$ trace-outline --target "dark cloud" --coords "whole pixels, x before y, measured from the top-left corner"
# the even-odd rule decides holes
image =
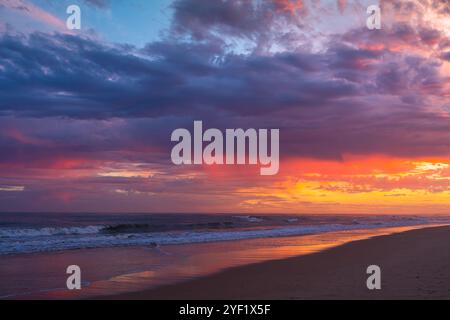
[[[217,26],[229,35],[247,36],[260,31],[258,11],[245,11],[241,6],[250,6],[249,2],[212,1],[196,7],[187,1],[175,1],[174,30],[180,34],[190,34],[197,40],[169,37],[140,49],[127,45],[109,45],[94,39],[66,34],[33,33],[28,36],[5,34],[0,37],[0,113],[9,123],[11,118],[37,118],[51,126],[61,119],[71,120],[75,127],[66,126],[46,135],[40,129],[30,130],[30,122],[19,123],[14,127],[5,126],[0,142],[3,151],[0,161],[8,163],[33,161],[47,166],[52,157],[120,161],[131,156],[137,161],[160,162],[168,150],[167,139],[174,128],[191,126],[193,120],[204,120],[206,126],[222,128],[233,127],[282,127],[283,156],[307,156],[338,159],[345,153],[385,153],[399,155],[441,155],[447,151],[449,129],[444,107],[448,93],[448,80],[440,71],[442,60],[422,56],[414,51],[445,43],[446,37],[430,27],[415,29],[404,23],[396,24],[380,33],[357,29],[323,43],[323,50],[314,51],[304,48],[270,54],[229,52],[227,44],[211,33]],[[120,119],[124,122],[110,126],[96,124]],[[138,151],[152,149],[152,159]],[[280,14],[288,18],[291,12],[282,10]],[[271,1],[270,10],[280,9]],[[448,61],[448,53],[444,53],[439,57]],[[35,139],[21,139],[20,133]],[[20,131],[24,128],[31,131],[27,134]]]
[[[84,0],[87,4],[100,8],[107,8],[109,5],[109,0]]]
[[[427,50],[431,47],[438,45],[442,47],[448,46],[448,38],[443,35],[441,31],[429,27],[419,26],[415,26],[402,22],[398,22],[389,27],[385,27],[382,32],[375,32],[369,33],[362,29],[355,29],[348,32],[341,36],[341,40],[351,43],[368,47],[383,47],[389,50],[397,50],[409,47],[413,50],[422,49]]]
[[[0,58],[4,61],[0,76],[0,82],[5,91],[1,93],[0,111],[4,114],[15,114],[29,116],[64,116],[84,118],[101,118],[117,116],[128,117],[142,116],[155,117],[167,114],[194,114],[208,110],[218,110],[234,113],[272,112],[285,107],[293,107],[305,104],[318,104],[356,92],[356,86],[344,80],[326,78],[318,68],[325,65],[320,56],[309,54],[278,54],[274,56],[247,56],[224,54],[220,46],[206,44],[167,42],[153,43],[140,52],[127,48],[106,46],[91,40],[68,35],[55,35],[33,34],[27,38],[3,36],[1,40]]]
[[[445,15],[450,15],[450,0],[432,0],[431,3],[431,7],[439,13]]]
[[[442,59],[449,61],[450,61],[450,52],[446,52],[441,55]]]
[[[305,31],[309,22],[306,18],[307,9],[303,0],[276,0],[258,1],[206,0],[175,0],[171,6],[174,13],[170,33],[173,37],[198,41],[214,41],[226,44],[231,41],[239,41],[245,50],[260,52],[266,51],[275,46],[288,46],[305,36]]]
[[[422,42],[428,45],[435,45],[439,43],[442,38],[442,36],[441,32],[435,29],[427,28],[422,28],[420,31],[420,38]]]
[[[250,36],[261,28],[261,23],[264,19],[263,12],[260,11],[252,1],[221,1],[199,0],[176,0],[172,5],[174,12],[173,27],[173,31],[177,33],[188,33],[197,39],[202,39],[209,36],[215,30],[219,30],[233,35]]]

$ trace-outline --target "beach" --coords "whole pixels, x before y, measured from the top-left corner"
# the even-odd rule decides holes
[[[445,243],[449,243],[447,233],[427,236],[435,227],[448,226],[450,222],[448,216],[407,216],[305,215],[301,216],[269,215],[126,215],[105,214],[101,215],[82,214],[66,215],[63,221],[53,214],[13,216],[2,214],[0,233],[0,299],[94,299],[98,298],[149,299],[277,299],[346,298],[352,291],[357,298],[365,298],[366,268],[370,265],[380,265],[382,273],[383,293],[390,281],[387,277],[393,274],[399,279],[414,273],[427,285],[435,280],[425,275],[439,274],[426,265],[422,274],[415,270],[399,277],[394,270],[405,270],[427,257],[424,261],[439,266],[447,260],[433,255],[446,253]],[[70,290],[66,287],[67,267],[77,265],[81,272],[81,290]],[[409,238],[413,230],[422,230],[427,235]],[[393,251],[376,251],[385,247]],[[382,293],[370,292],[370,297]],[[13,217],[16,224],[9,223]],[[423,250],[420,254],[412,250]],[[443,286],[450,287],[445,280]]]
[[[228,269],[221,272],[183,282],[142,291],[97,298],[124,299],[231,299],[235,300],[258,299],[450,299],[450,225],[440,227],[430,227],[350,242],[333,248],[302,256],[258,263]],[[378,265],[381,269],[382,290],[368,290],[366,286],[367,275],[366,270],[369,265]]]
[[[0,300],[156,300],[147,304],[151,315],[194,316],[177,308],[167,309],[157,300],[179,300],[185,306],[195,300],[248,301],[292,300],[300,318],[303,314],[300,299],[450,299],[450,0],[353,0],[159,0],[149,1],[77,0],[0,0]]]

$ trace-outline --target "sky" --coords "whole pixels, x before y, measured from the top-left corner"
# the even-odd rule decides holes
[[[189,212],[439,214],[450,212],[450,0],[353,0],[154,0],[150,1],[88,0],[0,0],[0,212]],[[192,129],[194,120],[201,120],[206,128],[280,128],[280,172],[273,176],[260,176],[258,166],[241,165],[223,166],[218,165],[176,166],[171,161],[171,132],[178,128]],[[82,30],[68,30],[66,7],[75,3],[81,8]],[[367,7],[372,4],[380,5],[382,26],[379,31],[366,28]]]

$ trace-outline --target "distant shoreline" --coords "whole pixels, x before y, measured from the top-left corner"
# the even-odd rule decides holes
[[[449,226],[431,227],[363,240],[351,242],[337,247],[309,255],[259,263],[228,269],[215,274],[184,282],[142,291],[97,298],[114,299],[261,299],[450,299],[450,225]],[[380,265],[382,273],[382,290],[369,291],[366,286],[366,268],[372,264]]]

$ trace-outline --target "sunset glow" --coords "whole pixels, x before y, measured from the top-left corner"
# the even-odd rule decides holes
[[[86,19],[80,32],[66,30],[64,4],[37,0],[7,0],[0,5],[0,211],[154,212],[352,213],[401,214],[448,214],[450,206],[450,12],[446,1],[379,1],[383,15],[382,30],[367,30],[365,25],[367,1],[304,1],[274,0],[259,2],[201,1],[204,10],[196,10],[192,0],[158,1],[143,5],[139,14],[133,6],[117,2],[104,6],[94,1],[81,1]],[[200,119],[207,128],[280,128],[280,170],[276,176],[260,176],[258,166],[238,165],[175,166],[170,160],[170,133],[177,128],[188,127]],[[151,12],[151,19],[145,19],[144,12]]]

